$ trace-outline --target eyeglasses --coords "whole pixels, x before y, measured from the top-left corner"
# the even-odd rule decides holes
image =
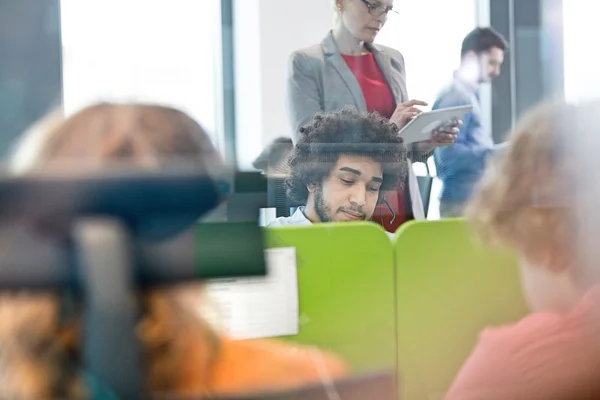
[[[390,12],[392,12],[396,14],[400,14],[390,6],[385,6],[378,2],[377,3],[373,3],[367,0],[360,0],[364,3],[368,10],[370,14],[376,17],[380,17],[381,16],[386,15]]]

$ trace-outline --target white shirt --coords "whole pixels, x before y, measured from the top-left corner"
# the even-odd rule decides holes
[[[280,217],[274,220],[267,225],[267,227],[295,226],[303,226],[312,225],[311,221],[307,219],[304,213],[305,207],[300,205],[296,210],[292,216],[286,217]]]
[[[305,226],[312,225],[311,221],[307,219],[304,213],[305,207],[300,205],[296,210],[292,216],[286,217],[280,217],[274,220],[266,226],[269,228],[271,227],[294,226]],[[386,231],[386,233],[390,239],[394,237],[394,234]]]

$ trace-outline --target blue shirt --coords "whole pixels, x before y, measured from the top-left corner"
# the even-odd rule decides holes
[[[455,143],[451,146],[437,148],[434,152],[434,159],[438,176],[443,184],[440,201],[463,202],[470,198],[474,187],[483,174],[487,158],[493,153],[495,147],[491,131],[482,125],[482,112],[477,87],[466,83],[455,77],[452,84],[441,93],[433,105],[433,109],[437,109],[465,105],[473,105],[473,110],[465,116]]]

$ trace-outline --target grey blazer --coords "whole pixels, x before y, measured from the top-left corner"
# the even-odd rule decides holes
[[[317,112],[322,111],[328,112],[340,109],[347,105],[352,105],[366,112],[366,105],[363,93],[354,75],[343,59],[330,32],[320,44],[295,51],[290,56],[288,67],[287,92],[287,104],[291,121],[292,137],[295,143],[297,139],[299,128],[309,122]],[[380,45],[371,44],[367,47],[373,53],[375,60],[387,81],[397,104],[408,100],[405,77],[404,59],[401,53],[394,49]],[[417,181],[413,171],[409,167],[409,188],[414,219],[424,219],[424,212]],[[412,153],[412,159],[423,157]]]

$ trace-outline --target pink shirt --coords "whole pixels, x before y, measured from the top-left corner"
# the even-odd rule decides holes
[[[571,312],[567,314],[544,312],[531,314],[514,325],[484,330],[480,336],[479,342],[453,383],[445,399],[449,400],[500,399],[504,400],[557,399],[600,399],[600,285],[588,292]]]

